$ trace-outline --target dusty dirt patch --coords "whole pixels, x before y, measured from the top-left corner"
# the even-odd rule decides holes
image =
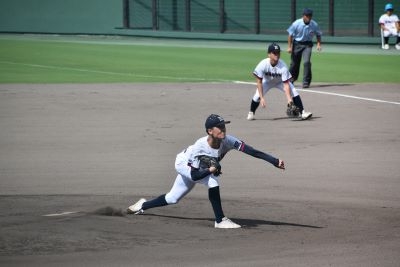
[[[98,266],[126,265],[149,266],[397,266],[400,261],[399,169],[400,151],[400,125],[398,121],[399,105],[306,92],[301,92],[305,106],[314,113],[314,119],[302,122],[285,118],[284,97],[279,91],[271,91],[267,97],[267,109],[257,111],[257,121],[245,121],[254,87],[250,84],[199,84],[0,85],[0,194],[1,221],[0,264],[7,266],[69,266],[73,265]],[[122,210],[140,197],[154,197],[168,191],[175,177],[173,166],[176,154],[204,134],[204,119],[211,113],[218,113],[232,121],[227,131],[255,147],[283,158],[288,168],[282,172],[261,161],[233,151],[224,159],[221,191],[225,214],[245,227],[231,231],[220,231],[213,228],[212,212],[205,189],[199,186],[177,205],[148,211],[145,216],[104,216],[93,212],[109,206],[116,210]],[[400,102],[400,85],[386,84],[348,85],[318,85],[310,89],[389,101]],[[41,215],[67,211],[77,212],[66,216],[46,217]]]

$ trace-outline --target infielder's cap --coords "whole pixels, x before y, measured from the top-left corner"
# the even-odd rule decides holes
[[[206,120],[205,125],[206,130],[215,127],[224,126],[226,124],[230,123],[230,121],[226,121],[220,116],[215,114],[211,114]]]
[[[275,43],[273,43],[269,45],[268,49],[268,53],[275,52],[279,52],[279,54],[281,50],[279,45]]]
[[[393,10],[393,5],[390,3],[389,3],[385,5],[385,11],[392,10]]]
[[[303,11],[303,15],[310,16],[314,15],[313,14],[313,10],[309,8],[305,8]]]

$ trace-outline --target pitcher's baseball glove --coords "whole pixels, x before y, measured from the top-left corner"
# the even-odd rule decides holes
[[[300,109],[292,102],[291,102],[287,104],[287,116],[290,117],[298,117],[300,113]]]
[[[200,162],[200,168],[207,169],[213,166],[214,167],[218,170],[217,171],[213,173],[215,176],[220,176],[218,175],[222,174],[221,169],[222,168],[217,158],[205,155],[201,155],[203,156],[199,156],[198,158]]]

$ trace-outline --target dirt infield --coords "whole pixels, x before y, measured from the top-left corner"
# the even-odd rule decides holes
[[[0,85],[0,266],[294,266],[400,266],[400,125],[398,117],[400,109],[400,84],[321,84],[300,92],[306,108],[314,113],[313,120],[299,121],[285,118],[284,95],[275,89],[267,95],[267,110],[258,110],[255,121],[245,121],[255,87],[251,85],[222,83],[192,84],[138,84]],[[207,190],[199,185],[177,205],[150,210],[141,216],[125,215],[125,208],[142,197],[151,198],[168,191],[175,177],[173,165],[177,153],[205,134],[204,120],[211,113],[217,113],[232,121],[227,130],[254,147],[285,159],[287,170],[281,171],[268,164],[239,152],[230,152],[222,163],[221,195],[225,214],[244,228],[233,230],[213,229],[213,213],[207,197]]]

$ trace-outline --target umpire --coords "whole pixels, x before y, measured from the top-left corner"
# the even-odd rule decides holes
[[[303,14],[302,18],[295,20],[287,30],[289,34],[288,39],[288,51],[291,55],[291,62],[289,70],[292,75],[292,83],[298,79],[301,60],[303,59],[304,68],[303,69],[303,88],[309,88],[312,79],[311,60],[311,56],[313,44],[312,40],[314,36],[316,36],[317,42],[317,51],[321,51],[321,36],[322,34],[316,21],[312,20],[313,11],[308,8],[303,9]]]

